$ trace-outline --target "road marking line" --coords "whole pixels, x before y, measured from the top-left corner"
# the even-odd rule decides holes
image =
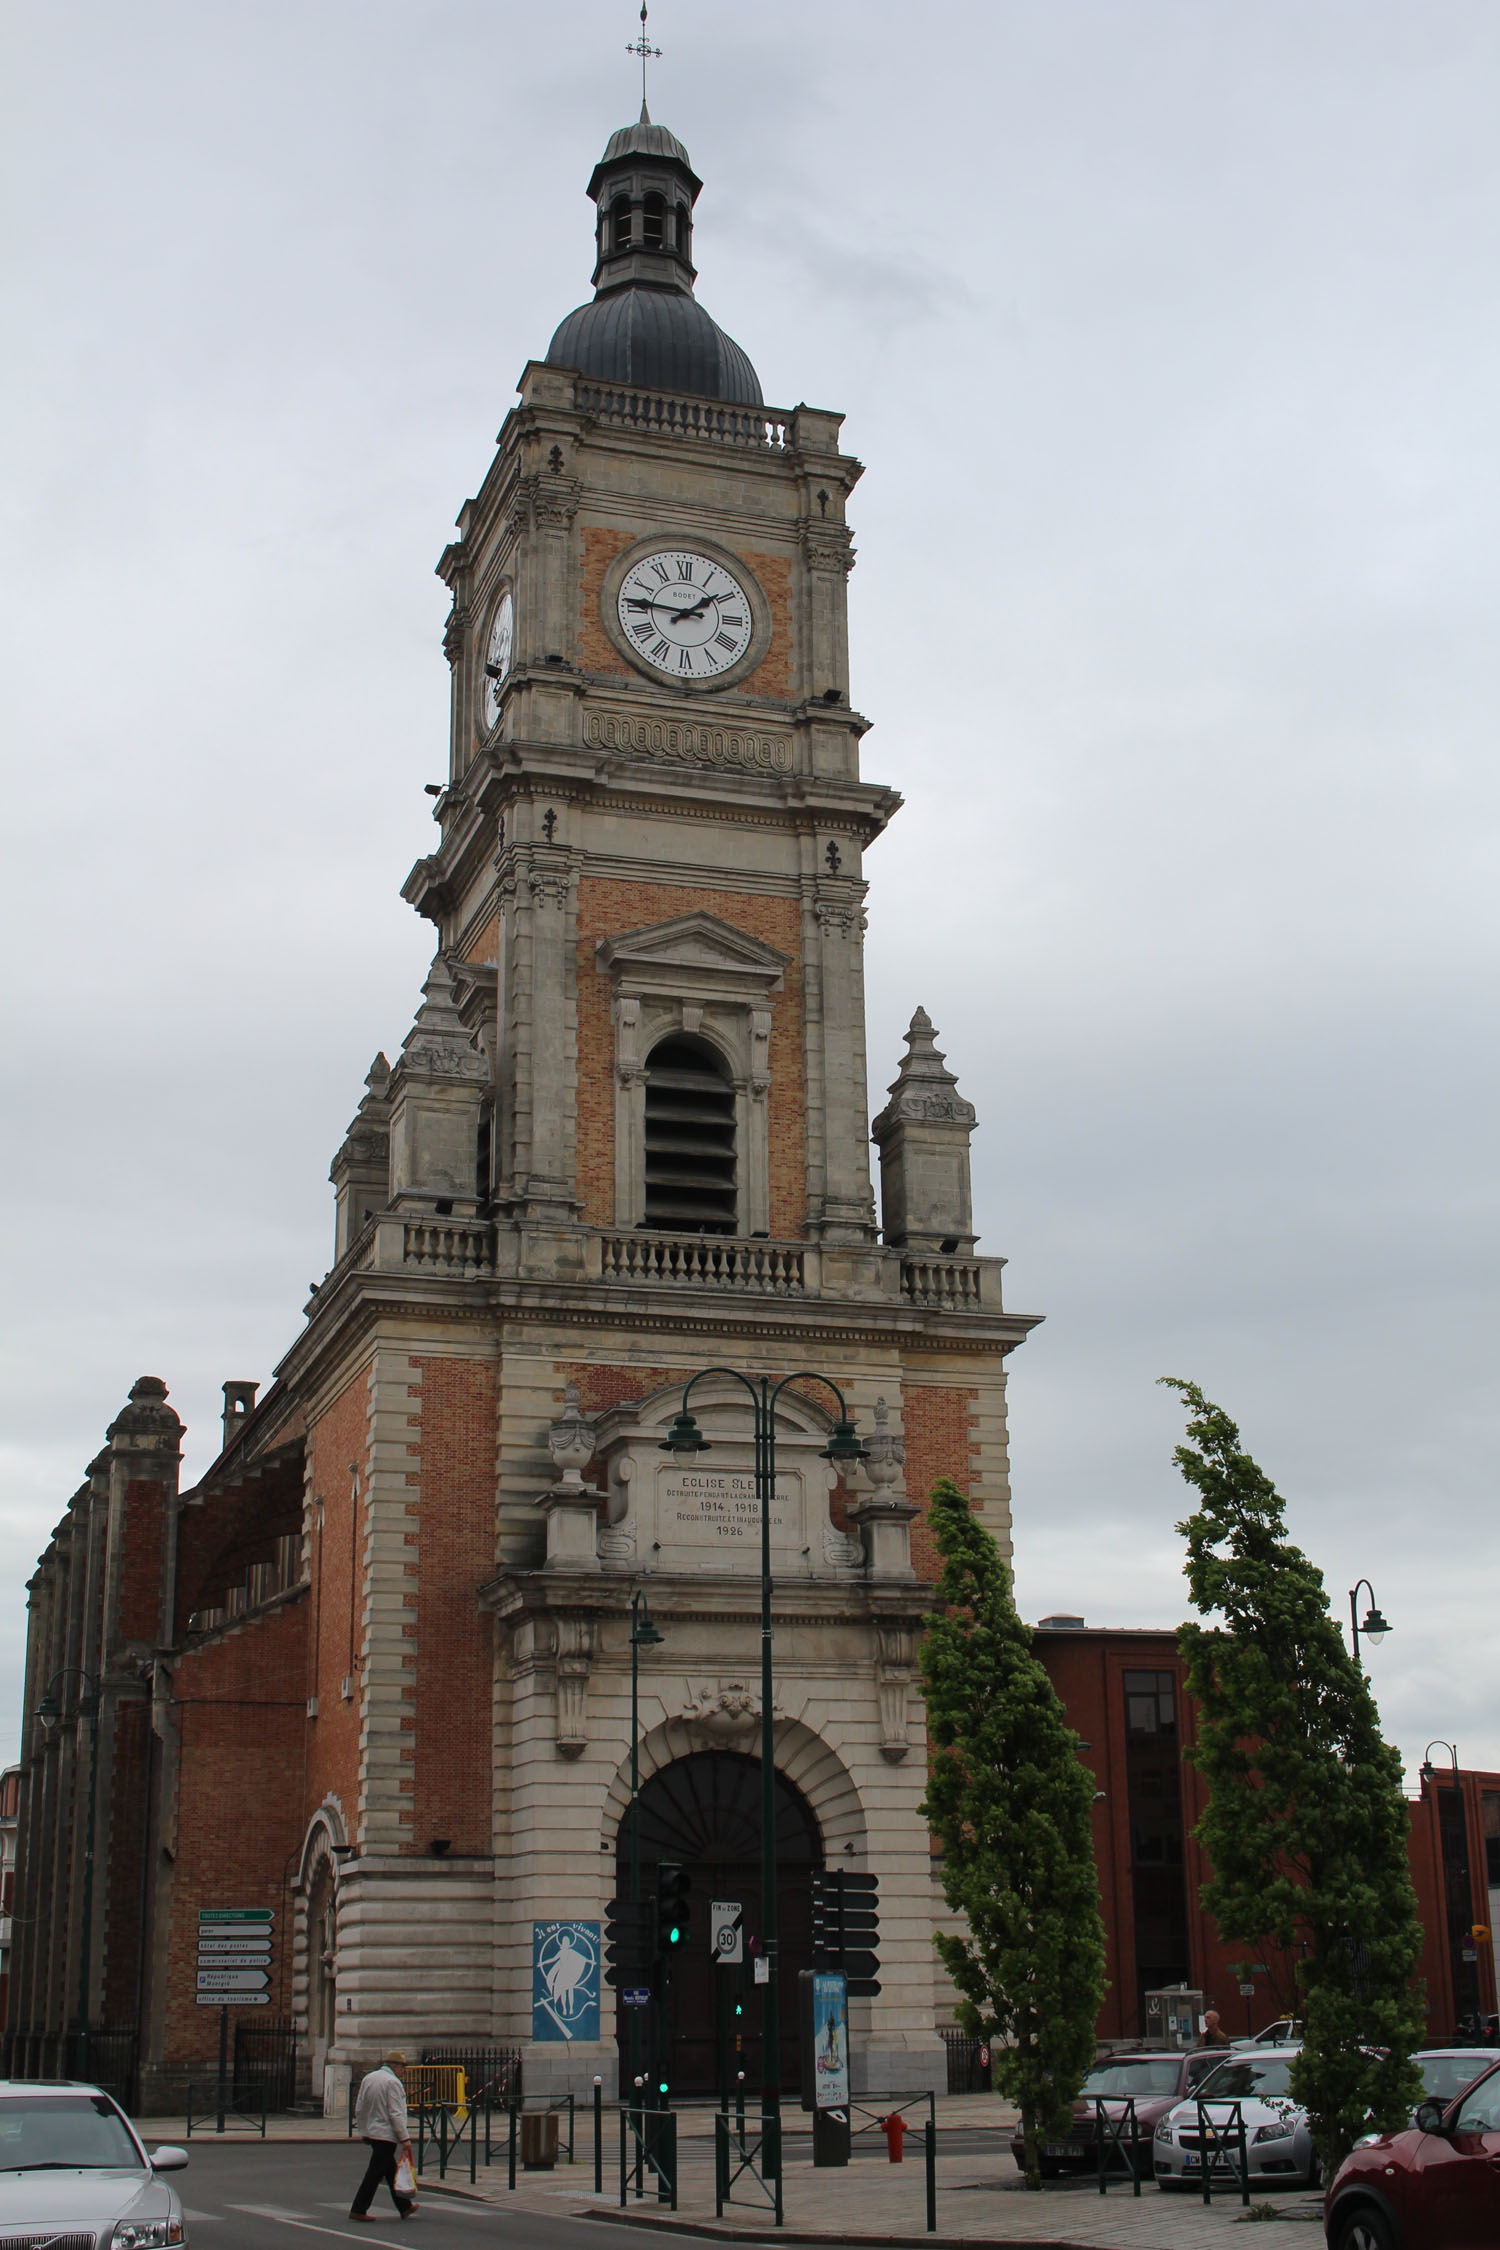
[[[335,2229],[319,2225],[296,2216],[279,2207],[258,2205],[230,2204],[228,2209],[266,2218],[281,2224],[347,2241],[362,2242],[368,2238],[351,2236],[346,2229]],[[391,2224],[398,2224],[393,2212]]]

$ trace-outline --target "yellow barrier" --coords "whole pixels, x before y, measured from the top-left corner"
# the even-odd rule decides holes
[[[408,2104],[413,2107],[449,2107],[455,2111],[455,2122],[462,2124],[466,2117],[466,2074],[463,2066],[448,2064],[407,2064],[402,2075]]]

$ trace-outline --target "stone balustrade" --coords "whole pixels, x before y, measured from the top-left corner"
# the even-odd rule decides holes
[[[576,393],[578,409],[597,423],[641,432],[694,439],[750,450],[783,450],[789,445],[790,414],[768,409],[739,407],[694,397],[677,397],[580,381]]]
[[[804,1293],[804,1253],[800,1245],[708,1235],[673,1236],[633,1232],[602,1237],[602,1278],[607,1282],[660,1284],[785,1296]]]
[[[903,1258],[901,1264],[901,1294],[909,1303],[925,1309],[969,1311],[979,1309],[981,1302],[981,1263],[978,1259],[938,1258]]]

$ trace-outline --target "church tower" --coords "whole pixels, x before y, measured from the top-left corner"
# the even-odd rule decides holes
[[[999,1260],[974,1254],[968,1144],[974,1121],[920,1011],[879,1131],[888,1234],[882,1241],[872,1192],[864,1017],[865,859],[900,800],[862,772],[846,632],[850,497],[861,473],[832,411],[767,407],[751,360],[696,301],[692,241],[699,182],[684,146],[643,111],[594,167],[595,291],[525,369],[490,466],[437,567],[450,590],[451,746],[435,845],[404,886],[436,939],[421,1011],[388,1078],[377,1064],[353,1140],[388,1134],[388,1195],[343,1249],[279,1382],[299,1393],[325,1367],[309,1432],[309,1503],[341,1504],[351,1385],[366,1435],[352,1485],[363,1520],[357,1767],[322,1761],[342,1851],[329,2084],[395,2034],[414,1943],[407,1904],[420,1877],[446,1964],[420,1982],[428,2014],[443,1987],[452,2038],[525,2045],[529,2085],[586,2086],[617,2054],[609,1991],[597,2040],[532,2039],[533,1926],[566,1917],[595,1925],[615,1887],[628,1790],[631,1599],[645,1590],[662,1637],[640,1672],[640,1754],[648,1858],[687,1860],[699,1895],[740,1897],[755,1933],[759,1559],[748,1413],[727,1378],[694,1392],[711,1453],[685,1469],[661,1444],[688,1377],[715,1365],[774,1375],[816,1366],[841,1386],[872,1453],[844,1484],[823,1456],[833,1404],[809,1385],[783,1402],[774,1544],[777,1758],[784,1803],[783,1995],[807,1946],[806,1876],[819,1863],[872,1871],[881,1885],[881,1994],[855,2003],[855,2066],[866,2085],[941,2082],[937,1974],[915,1647],[931,1564],[920,1508],[936,1475],[956,1476],[1003,1540],[1008,1532],[1003,1360],[1033,1323],[1002,1309]],[[712,2009],[706,1961],[679,1986],[673,2069],[679,2085],[709,2082]],[[339,1708],[344,1656],[323,1660],[314,1732]]]
[[[642,111],[594,167],[594,292],[525,368],[491,462],[437,567],[450,591],[451,743],[434,844],[403,887],[433,931],[434,954],[411,1030],[374,1063],[334,1169],[334,1260],[268,1390],[237,1382],[222,1454],[195,1490],[159,1498],[162,1618],[131,1693],[150,1685],[152,1805],[148,1895],[119,1921],[149,1934],[143,2064],[159,2090],[205,2069],[216,2028],[193,1988],[199,1914],[261,1906],[276,1931],[270,1970],[327,2107],[388,2047],[522,2052],[529,2094],[616,2084],[615,1996],[587,2005],[607,1902],[622,1886],[637,1688],[642,1860],[686,1866],[695,1912],[664,2035],[680,2090],[715,2082],[710,1899],[738,1901],[749,1939],[759,1931],[760,1547],[749,1402],[739,1381],[815,1370],[838,1387],[868,1449],[856,1468],[828,1458],[834,1394],[811,1380],[781,1396],[772,1543],[783,2085],[796,2086],[795,1973],[809,1960],[809,1883],[819,1867],[871,1873],[880,1885],[879,1991],[851,2004],[854,2090],[943,2084],[940,2028],[953,2014],[930,1936],[943,1911],[921,1817],[926,1743],[914,1659],[935,1562],[922,1509],[937,1476],[953,1476],[1004,1544],[1009,1534],[1004,1361],[1035,1322],[1003,1308],[1000,1259],[976,1254],[968,1154],[975,1119],[920,1007],[878,1119],[884,1233],[872,1193],[864,1008],[865,860],[900,801],[864,772],[846,640],[850,498],[861,473],[834,411],[767,406],[751,360],[696,301],[692,227],[701,184],[682,144]],[[33,1596],[37,1678],[65,1611],[56,1556]],[[710,1451],[685,1463],[663,1445],[690,1377],[692,1402]],[[758,2084],[759,1990],[745,1971],[736,2065]],[[559,1925],[567,1925],[568,1992],[546,1968]],[[632,1636],[644,1600],[658,1637]]]

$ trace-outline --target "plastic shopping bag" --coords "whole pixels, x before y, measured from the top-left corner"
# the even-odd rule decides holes
[[[416,2192],[413,2171],[410,2156],[405,2154],[399,2160],[394,2179],[394,2191],[398,2197],[415,2200]]]

